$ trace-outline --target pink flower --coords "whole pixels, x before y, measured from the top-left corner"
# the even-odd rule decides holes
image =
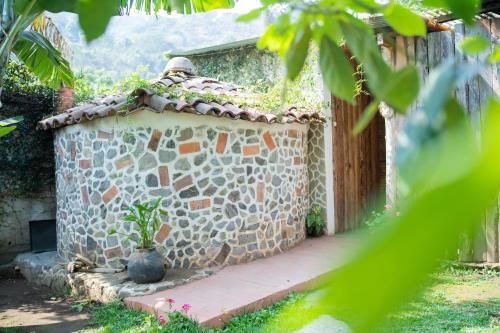
[[[165,317],[162,315],[161,314],[158,318],[159,322],[160,320],[161,325],[166,325],[167,321]]]
[[[389,210],[393,208],[394,207],[390,204],[386,204],[384,207],[385,210]]]
[[[175,300],[171,298],[168,298],[166,299],[167,303],[172,304],[176,303],[175,302]]]
[[[182,311],[187,312],[190,310],[191,306],[190,304],[185,304],[181,307]]]

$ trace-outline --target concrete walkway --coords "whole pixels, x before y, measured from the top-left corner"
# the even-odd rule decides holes
[[[175,300],[174,309],[178,309],[184,304],[191,304],[189,315],[204,326],[215,327],[221,327],[235,316],[243,313],[255,311],[284,298],[291,292],[302,291],[313,287],[318,278],[339,266],[345,261],[356,245],[356,239],[351,236],[340,236],[324,237],[316,239],[308,239],[296,248],[275,256],[235,266],[230,266],[207,278],[147,296],[131,297],[124,299],[127,306],[134,309],[142,310],[160,315],[169,312],[170,306],[164,301],[169,297]]]

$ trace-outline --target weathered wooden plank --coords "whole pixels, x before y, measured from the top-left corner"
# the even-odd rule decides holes
[[[492,19],[491,26],[491,32],[492,50],[500,45],[500,18]],[[494,95],[499,96],[500,94],[500,63],[497,63],[493,68],[493,77],[492,86]],[[496,221],[497,228],[496,229],[496,234],[497,242],[496,246],[497,250],[497,262],[500,262],[500,210],[497,210]],[[500,209],[500,197],[497,203]]]
[[[386,203],[393,205],[395,205],[397,200],[397,171],[395,158],[396,156],[396,136],[397,126],[396,121],[392,113],[393,111],[389,109],[386,105],[381,105],[382,109],[380,111],[384,114],[385,120],[386,164]],[[394,68],[395,66],[395,53],[394,49],[386,46],[382,46],[381,51],[383,59]],[[395,40],[388,37],[387,45],[395,45]]]
[[[341,102],[332,96],[331,105],[332,110],[333,132],[332,138],[333,160],[334,185],[335,229],[336,232],[342,232],[343,215],[342,213],[344,209],[343,180],[344,179],[343,172],[343,168],[338,167],[343,164],[342,157],[342,150],[343,143],[339,134],[339,124],[341,124],[340,115],[338,111]]]
[[[426,83],[428,78],[429,73],[428,50],[427,39],[420,37],[416,39],[416,65],[420,75],[422,85]]]
[[[459,24],[455,26],[455,35],[454,33],[455,39],[454,43],[455,57],[458,63],[463,63],[467,61],[466,57],[464,55],[459,47],[465,36],[465,28],[464,24]],[[459,103],[463,105],[466,110],[468,109],[468,83],[464,81],[464,83],[457,87],[456,93],[456,97]]]
[[[460,242],[458,260],[465,262],[470,262],[474,260],[474,244],[475,236],[474,232],[467,232],[462,235]],[[455,26],[455,41],[454,50],[456,59],[459,63],[468,61],[467,57],[463,54],[460,48],[460,44],[466,36],[465,25],[463,24],[459,24]],[[457,99],[464,107],[466,111],[470,113],[469,96],[469,82],[465,82],[465,83],[458,87],[456,91],[456,95]]]
[[[498,218],[498,202],[495,202],[495,205],[487,212],[486,217],[485,225],[486,247],[486,261],[490,263],[494,263],[499,262],[499,244],[498,233],[499,229]]]
[[[492,263],[499,262],[499,232],[498,209],[498,202],[497,200],[491,210],[487,212],[485,223],[486,251],[486,261]],[[485,69],[481,74],[480,84],[482,81],[481,90],[481,105],[484,110],[489,99],[489,98],[500,93],[500,85],[497,65],[492,64]],[[488,37],[491,42],[490,52],[484,57],[488,57],[492,53],[498,42],[500,22],[499,20],[483,20],[480,25],[481,25],[483,35]]]
[[[474,77],[473,79],[469,80],[468,85],[469,89],[468,90],[469,95],[468,98],[468,111],[470,115],[471,121],[472,124],[479,136],[481,120],[481,116],[480,111],[481,107],[480,98],[480,86],[478,77]],[[470,56],[466,55],[465,57],[467,62],[474,62],[478,60],[477,56]],[[467,36],[472,33],[470,28],[466,26],[464,30],[464,36]]]

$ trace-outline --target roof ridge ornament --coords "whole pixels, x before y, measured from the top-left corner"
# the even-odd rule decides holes
[[[188,58],[184,57],[172,57],[167,63],[163,72],[163,77],[173,73],[177,74],[181,73],[190,76],[195,76],[197,73],[196,67],[194,65]]]

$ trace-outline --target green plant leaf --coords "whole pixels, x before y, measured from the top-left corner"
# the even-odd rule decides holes
[[[12,125],[20,122],[24,120],[24,117],[22,116],[16,116],[14,117],[2,120],[0,120],[0,127],[2,127]]]
[[[478,54],[489,49],[490,47],[490,41],[484,37],[479,35],[476,35],[472,36],[468,36],[464,38],[460,44],[460,48],[464,51],[465,54],[473,55]]]
[[[20,60],[43,81],[53,88],[58,89],[64,84],[69,87],[73,87],[74,81],[74,76],[71,70],[69,63],[53,45],[43,36],[37,32],[33,31],[24,31],[19,37],[17,41],[14,45],[13,51]]]
[[[307,57],[311,35],[310,25],[306,24],[297,30],[290,46],[290,47],[286,53],[287,76],[290,80],[294,80],[298,76],[304,65]]]
[[[427,30],[424,19],[410,10],[396,3],[392,3],[386,7],[384,11],[384,18],[395,31],[402,35],[409,36],[426,36]]]
[[[356,85],[353,72],[352,65],[341,48],[327,37],[325,35],[321,40],[319,61],[322,75],[325,82],[328,87],[334,95],[349,102],[353,102]]]
[[[6,127],[0,127],[0,137],[2,137],[8,134],[17,128],[15,127],[17,126],[10,126]]]
[[[415,100],[419,93],[420,83],[418,71],[414,65],[408,65],[400,70],[391,74],[388,78],[387,76],[385,85],[380,89],[378,98],[380,98],[397,111],[401,113],[405,113],[407,109]]]
[[[353,130],[353,135],[357,135],[363,131],[369,124],[376,114],[378,112],[380,103],[377,101],[372,101],[367,107],[364,111],[360,118],[357,122]]]
[[[117,15],[117,2],[109,0],[102,1],[102,0],[81,0],[77,2],[76,11],[79,17],[79,22],[82,29],[85,33],[86,40],[89,42],[101,36],[105,31],[112,16]]]
[[[423,0],[423,6],[438,8],[444,10],[448,9],[452,11],[457,17],[463,19],[466,23],[470,25],[474,23],[475,16],[479,10],[481,5],[481,0]]]
[[[245,14],[238,17],[236,21],[239,22],[249,22],[258,18],[266,9],[266,7],[262,7],[253,10]]]
[[[384,94],[386,94],[386,86],[388,82],[388,78],[392,76],[393,71],[391,69],[383,59],[375,40],[373,37],[373,30],[363,22],[348,15],[348,19],[340,21],[339,24],[349,50],[355,57],[357,62],[362,64],[370,93],[374,94],[379,100],[384,100]]]
[[[117,230],[114,228],[113,228],[108,231],[108,235],[112,235],[117,234]]]
[[[500,46],[497,46],[493,51],[488,60],[489,60],[490,63],[493,64],[500,62]]]

